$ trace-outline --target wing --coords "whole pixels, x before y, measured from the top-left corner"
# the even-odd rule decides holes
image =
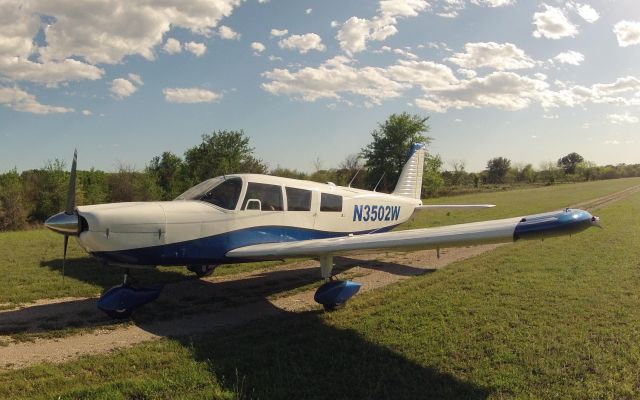
[[[407,250],[462,246],[477,244],[512,242],[519,239],[534,239],[575,233],[597,224],[599,220],[584,210],[566,210],[530,216],[421,229],[347,236],[324,239],[260,244],[242,247],[229,251],[226,257],[248,259],[277,259],[298,256],[314,256],[328,254],[342,254],[358,251],[378,249],[394,249]]]
[[[467,209],[473,209],[492,208],[496,206],[492,204],[452,204],[450,205],[423,205],[415,207],[415,211],[419,211],[433,209],[442,209],[446,210],[450,209],[452,210]]]

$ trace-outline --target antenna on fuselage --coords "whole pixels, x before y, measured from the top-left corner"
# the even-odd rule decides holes
[[[361,170],[362,170],[363,166],[360,166],[359,169],[358,169],[349,183],[348,186],[350,188],[355,179]]]
[[[373,190],[375,192],[377,188],[381,182],[384,177],[386,173],[386,171],[384,172],[383,173],[381,177],[378,181]]]

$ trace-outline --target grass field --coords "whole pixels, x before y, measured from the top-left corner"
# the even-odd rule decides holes
[[[205,336],[158,340],[109,355],[87,357],[58,366],[44,365],[0,374],[0,398],[125,398],[148,399],[183,398],[394,398],[492,398],[640,398],[640,193],[597,210],[606,229],[591,229],[579,235],[540,242],[520,242],[413,279],[355,297],[346,309],[333,313],[310,312],[265,320]],[[529,213],[563,206],[622,189],[590,184],[586,186],[556,187],[547,192],[492,194],[493,200],[455,197],[459,201],[513,203],[514,209]],[[442,219],[457,219],[457,215],[442,215]]]
[[[58,235],[43,229],[20,232],[0,232],[0,282],[0,309],[10,308],[39,299],[49,298],[97,296],[105,289],[121,283],[122,271],[117,268],[108,268],[101,265],[83,251],[74,240],[70,240],[65,282],[62,278],[62,238]],[[411,221],[403,225],[400,229],[442,225],[516,216],[562,208],[569,205],[618,191],[640,183],[640,178],[623,179],[553,186],[504,192],[486,193],[429,200],[425,203],[496,203],[496,208],[483,210],[450,212],[438,211],[423,212]],[[171,282],[194,278],[185,268],[164,268],[159,271],[135,271],[136,277],[142,281]],[[217,275],[229,274],[278,263],[270,262],[222,266],[215,271]]]

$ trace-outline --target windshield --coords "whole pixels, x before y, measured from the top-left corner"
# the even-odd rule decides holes
[[[242,188],[242,180],[238,178],[222,179],[224,178],[214,178],[203,182],[195,186],[176,198],[176,200],[197,200],[204,201],[219,207],[229,210],[234,210],[238,202]]]
[[[222,177],[215,177],[202,182],[192,187],[174,199],[175,200],[198,200],[207,192],[224,180]]]

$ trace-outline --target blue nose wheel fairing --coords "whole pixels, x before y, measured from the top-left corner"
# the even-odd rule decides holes
[[[97,303],[97,307],[108,315],[113,318],[128,318],[135,309],[144,305],[157,299],[163,288],[161,284],[143,288],[138,288],[124,284],[111,288],[101,296]]]
[[[361,284],[353,281],[331,281],[324,284],[318,288],[314,296],[314,300],[318,303],[324,306],[325,310],[334,310],[340,308],[353,296],[359,291]]]

